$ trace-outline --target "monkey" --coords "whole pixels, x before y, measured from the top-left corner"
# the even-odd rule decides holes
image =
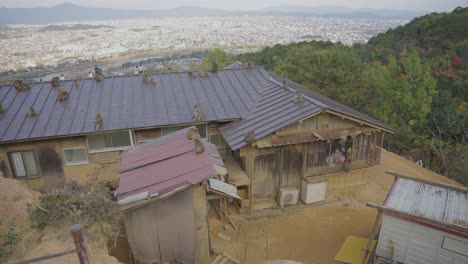
[[[59,94],[58,92],[57,99],[59,102],[63,102],[67,100],[69,97],[69,93],[66,89],[62,88],[58,88]]]
[[[207,72],[206,71],[202,71],[198,73],[198,76],[201,78],[209,78],[209,76]]]
[[[197,104],[194,106],[193,117],[193,121],[194,121],[198,122],[203,120],[203,114],[202,112],[199,104]]]
[[[77,87],[81,86],[80,85],[80,82],[77,80],[74,81],[74,86]]]
[[[189,140],[194,140],[192,139],[198,138],[200,137],[198,133],[198,129],[195,127],[191,127],[191,128],[187,130],[186,134],[186,138]]]
[[[297,90],[295,92],[294,98],[294,102],[295,104],[299,104],[302,103],[303,99],[303,94]]]
[[[248,69],[254,68],[253,67],[253,63],[250,61],[246,61],[248,62],[244,63],[244,67]]]
[[[51,86],[55,88],[59,87],[60,86],[59,77],[53,77],[51,80]]]
[[[200,154],[200,153],[204,152],[204,146],[200,139],[199,138],[195,138],[193,139],[195,146],[195,150],[196,154]]]
[[[3,106],[1,102],[0,103],[0,115],[6,112],[6,110]]]
[[[101,82],[103,80],[104,76],[102,72],[103,71],[98,71],[100,72],[97,72],[95,76],[95,80],[98,82]]]
[[[153,78],[149,77],[149,76],[148,74],[144,74],[143,80],[144,82],[152,84],[156,84],[156,82]]]
[[[211,71],[212,73],[216,73],[218,70],[218,64],[216,62],[212,62],[212,66]]]
[[[255,134],[254,130],[250,130],[252,131],[248,131],[245,136],[245,140],[247,143],[251,143],[255,141],[255,137],[254,139]]]
[[[283,78],[284,76],[284,78],[282,83],[284,88],[287,88],[288,86],[288,74],[286,74],[288,73],[284,74]]]
[[[13,84],[16,90],[20,92],[21,91],[25,91],[29,90],[30,87],[29,84],[28,84],[21,80],[15,80]]]
[[[189,71],[188,74],[190,78],[196,78],[197,77],[195,73],[193,71]]]
[[[96,117],[96,121],[95,123],[96,125],[95,130],[99,130],[102,129],[103,125],[103,119],[101,113],[97,113]]]
[[[37,114],[35,110],[31,105],[28,109],[28,116],[32,118],[37,116]]]

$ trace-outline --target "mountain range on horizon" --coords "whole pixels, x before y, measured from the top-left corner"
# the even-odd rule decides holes
[[[50,7],[13,8],[0,7],[0,24],[36,24],[59,23],[81,21],[106,20],[113,19],[159,18],[178,17],[199,17],[206,16],[210,17],[221,16],[296,16],[300,17],[309,16],[316,16],[361,19],[399,19],[408,20],[426,13],[422,11],[411,11],[384,9],[354,9],[336,6],[276,6],[257,10],[245,11],[232,11],[220,9],[187,6],[169,9],[150,9],[146,10],[140,9],[124,9],[102,8],[86,7],[77,5],[70,3],[64,3]]]

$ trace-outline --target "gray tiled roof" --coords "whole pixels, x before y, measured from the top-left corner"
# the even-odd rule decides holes
[[[269,78],[268,84],[266,88],[250,113],[245,117],[238,121],[223,126],[220,130],[230,147],[235,150],[246,145],[245,136],[249,131],[254,131],[254,138],[259,139],[302,119],[326,109],[325,105],[305,95],[302,103],[298,104],[294,103],[294,96],[295,90],[289,88],[285,88],[278,82],[272,79],[268,75],[265,77]]]
[[[337,113],[351,117],[374,126],[390,131],[392,131],[391,128],[372,118],[333,100],[295,82],[288,80],[288,87],[287,89],[282,86],[283,78],[273,73],[265,71],[265,78],[268,79],[268,86],[259,98],[251,112],[240,120],[221,127],[221,132],[232,149],[236,150],[246,145],[245,136],[249,131],[254,131],[254,137],[256,140],[268,135],[280,129],[296,122],[306,117],[324,110]],[[304,102],[300,104],[293,103],[295,90],[300,91],[304,96]],[[234,69],[240,69],[242,64],[236,63],[227,67]]]
[[[154,86],[144,82],[141,75],[134,75],[107,77],[101,82],[97,82],[93,79],[79,79],[79,86],[75,88],[73,80],[62,81],[60,85],[70,93],[69,99],[61,104],[57,99],[58,90],[51,87],[50,82],[33,83],[28,91],[19,92],[11,85],[0,86],[0,102],[7,111],[0,115],[0,142],[5,142],[52,137],[59,137],[92,133],[95,132],[95,120],[98,112],[102,114],[103,120],[103,131],[163,126],[192,123],[193,108],[198,102],[205,117],[204,121],[238,120],[249,113],[260,96],[261,88],[260,83],[264,78],[265,70],[261,68],[247,69],[220,70],[216,73],[209,73],[209,78],[192,78],[185,72],[155,74],[150,76],[158,83]],[[30,105],[34,107],[38,115],[37,117],[27,117],[27,112]]]
[[[248,131],[254,130],[256,140],[322,110],[333,111],[343,114],[384,129],[392,130],[383,124],[367,116],[291,81],[288,82],[288,89],[281,85],[281,78],[261,68],[232,67],[232,69],[224,69],[214,73],[208,73],[209,78],[192,78],[185,72],[163,73],[150,75],[158,83],[154,85],[143,82],[142,75],[134,75],[107,77],[101,82],[97,82],[93,79],[81,79],[77,88],[72,80],[61,81],[61,86],[71,93],[69,99],[63,103],[58,102],[57,97],[58,92],[49,82],[33,83],[28,91],[19,92],[11,85],[0,86],[0,101],[6,112],[0,115],[0,142],[10,142],[22,140],[79,135],[94,133],[96,114],[101,112],[103,119],[103,127],[99,132],[117,130],[167,126],[193,123],[193,108],[198,102],[204,115],[203,122],[216,121],[237,121],[221,127],[221,132],[231,147],[237,149],[247,144],[243,138]],[[304,93],[304,102],[298,105],[293,103],[295,89]],[[27,112],[30,105],[38,112],[38,117],[27,117]]]
[[[379,121],[367,115],[353,109],[319,93],[300,84],[290,80],[288,80],[288,86],[296,90],[298,90],[302,93],[326,105],[329,111],[335,111],[335,112],[359,119],[360,120],[383,128],[387,130],[394,131],[391,127],[387,126]],[[273,73],[269,72],[270,76],[276,81],[281,82],[283,77],[277,75]]]

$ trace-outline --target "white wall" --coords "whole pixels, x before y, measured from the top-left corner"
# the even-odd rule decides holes
[[[393,257],[395,261],[406,264],[468,264],[468,239],[467,239],[428,227],[384,214],[377,249],[377,255],[390,259],[393,251]],[[380,264],[385,262],[376,262]]]

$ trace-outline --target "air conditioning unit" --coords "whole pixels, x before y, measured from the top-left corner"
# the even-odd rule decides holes
[[[301,199],[305,204],[309,204],[325,200],[326,198],[327,183],[326,179],[310,179],[308,180],[304,180],[302,184],[301,195]]]
[[[279,197],[279,202],[281,206],[297,204],[298,201],[299,191],[297,188],[293,187],[287,187],[283,188],[280,188]]]

